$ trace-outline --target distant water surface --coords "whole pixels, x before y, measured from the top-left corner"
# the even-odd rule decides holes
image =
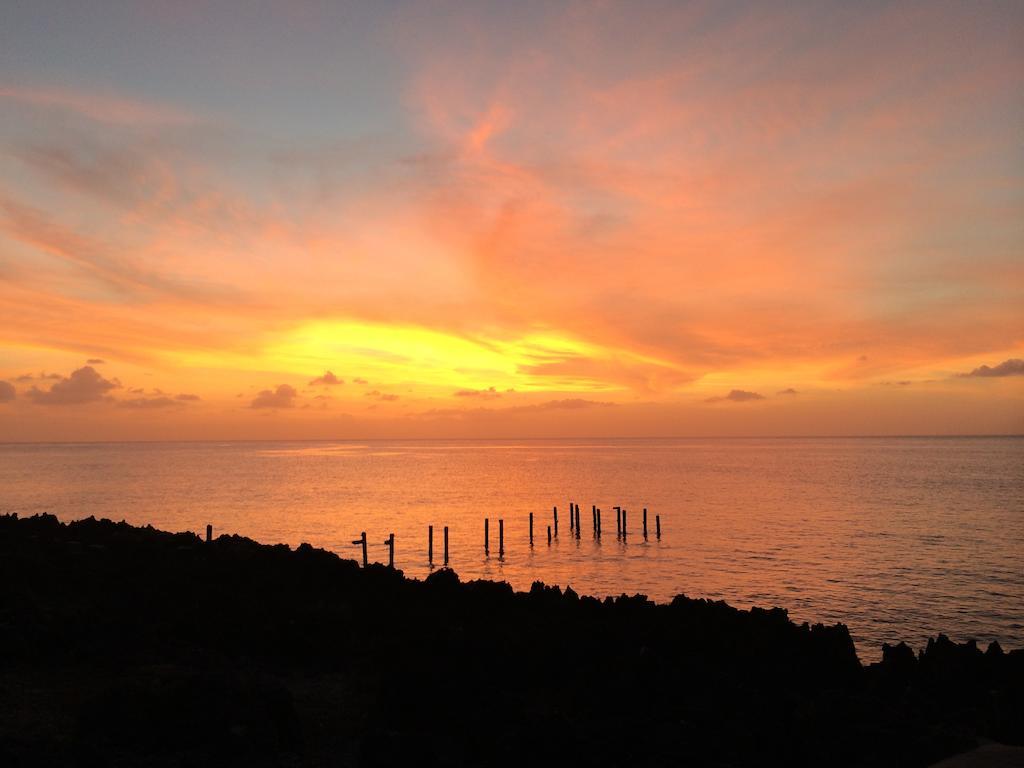
[[[882,642],[905,640],[915,645],[941,630],[955,639],[999,640],[1007,648],[1024,647],[1024,438],[824,438],[820,439],[721,439],[69,444],[0,444],[0,511],[27,515],[48,511],[67,521],[95,515],[163,529],[202,531],[210,521],[218,533],[238,533],[266,543],[311,543],[354,559],[359,550],[350,543],[365,529],[371,542],[371,559],[386,561],[385,537],[396,533],[396,565],[415,578],[427,575],[427,525],[435,525],[435,563],[441,563],[442,526],[450,527],[451,564],[463,578],[502,579],[523,590],[538,579],[598,596],[640,592],[662,602],[677,594],[723,599],[737,606],[784,606],[795,620],[848,623],[863,660],[875,660]],[[614,504],[628,509],[629,534],[624,542],[616,539]],[[581,505],[582,537],[569,535],[568,502]],[[591,504],[602,507],[603,537],[597,542],[592,532]],[[545,533],[557,504],[560,536],[548,547]],[[483,518],[491,518],[491,557],[483,555]],[[498,559],[498,518],[505,519],[505,557]],[[650,509],[650,539],[641,536],[642,507]],[[535,512],[535,547],[528,546],[528,512]],[[662,516],[663,539],[654,538],[654,514]]]

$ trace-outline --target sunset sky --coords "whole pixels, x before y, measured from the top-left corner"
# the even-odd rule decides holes
[[[0,8],[0,440],[890,434],[1023,433],[1024,416],[1024,3],[367,3],[33,2]]]

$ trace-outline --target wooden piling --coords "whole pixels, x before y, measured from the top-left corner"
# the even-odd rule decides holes
[[[552,541],[552,530],[551,525],[547,526],[547,542],[549,546],[551,545]]]
[[[394,569],[394,533],[390,533],[388,539],[384,543],[388,546],[389,550],[389,560],[388,567]]]
[[[213,528],[211,524],[207,524],[206,529],[206,541],[211,543],[212,539]]]
[[[428,563],[431,567],[433,564],[433,526],[429,524],[428,529]]]
[[[361,545],[362,551],[362,558],[363,565],[364,569],[368,565],[367,544],[366,532],[365,531],[361,533],[360,538],[352,542],[353,545]]]
[[[596,529],[597,536],[600,540],[602,530],[601,521],[601,509],[597,507],[596,512],[596,520],[597,522]]]
[[[659,541],[661,537],[660,514],[655,516],[656,526],[656,536]]]
[[[643,508],[643,518],[642,516],[643,524],[643,536],[646,541],[648,537],[648,526],[647,522],[648,514],[647,508]]]
[[[580,513],[580,509],[578,503],[575,508],[576,539],[580,538],[581,532]]]
[[[449,531],[448,526],[444,526],[444,558],[443,563],[446,568],[448,566],[449,558]]]
[[[503,532],[504,528],[504,523],[503,519],[499,519],[499,558],[503,558],[504,554],[504,536]]]
[[[553,509],[553,520],[554,536],[557,537],[558,533],[558,524],[557,505]]]
[[[621,507],[617,506],[613,508],[616,510],[616,533],[617,537],[621,537],[622,528],[621,519]]]
[[[569,506],[569,516],[570,532],[572,532],[574,528],[574,503],[570,501]]]
[[[627,511],[624,507],[622,510],[622,538],[625,539],[627,534]]]
[[[529,543],[532,548],[534,541],[534,515],[531,511],[529,514]]]
[[[485,555],[489,555],[489,518],[485,518],[484,533],[484,545]]]

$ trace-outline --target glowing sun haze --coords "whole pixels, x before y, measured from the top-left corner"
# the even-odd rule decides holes
[[[56,2],[8,3],[0,13],[0,440],[366,437],[1021,433],[1024,429],[1024,7],[1018,3],[298,3]]]

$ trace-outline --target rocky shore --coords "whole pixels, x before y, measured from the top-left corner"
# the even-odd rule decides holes
[[[191,533],[169,533],[102,520],[63,524],[51,515],[21,519],[0,515],[0,766],[528,766],[674,766],[678,765],[925,766],[984,741],[1024,744],[1024,651],[953,643],[941,635],[917,653],[905,645],[885,646],[881,663],[861,665],[846,626],[794,625],[782,609],[740,611],[722,603],[681,597],[659,606],[639,595],[600,600],[536,583],[528,593],[515,593],[506,583],[461,582],[453,571],[440,570],[421,582],[379,565],[366,568],[305,544],[293,550],[226,535],[208,543]]]

